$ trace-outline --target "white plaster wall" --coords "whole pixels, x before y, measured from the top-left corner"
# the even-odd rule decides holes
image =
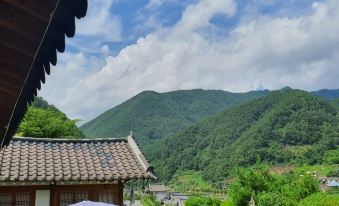
[[[36,193],[35,206],[49,206],[50,204],[50,190],[36,190]]]

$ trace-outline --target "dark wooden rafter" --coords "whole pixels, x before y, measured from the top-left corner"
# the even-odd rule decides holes
[[[2,26],[0,26],[0,30],[2,31],[2,35],[3,41],[0,42],[0,46],[6,47],[10,49],[14,50],[19,53],[28,56],[26,57],[34,58],[34,52],[38,49],[37,45],[39,44],[39,41],[35,41],[33,40],[27,41],[27,38],[24,36],[15,32],[14,31]]]
[[[48,23],[52,14],[51,12],[55,6],[57,2],[57,0],[4,0],[2,1],[17,8],[19,8],[24,11],[35,17],[36,17]]]
[[[57,61],[57,51],[62,52],[65,50],[65,36],[69,37],[73,37],[75,33],[75,18],[81,18],[86,15],[87,7],[87,0],[0,0],[0,78],[0,115],[0,139],[1,147],[8,145],[27,109],[27,105],[31,103],[33,99],[37,94],[37,90],[41,88],[41,83],[45,83],[45,73],[50,74],[50,64],[56,65]]]
[[[13,31],[34,40],[41,41],[42,38],[44,34],[44,33],[40,32],[43,31],[46,27],[47,22],[42,21],[36,17],[32,16],[19,8],[6,3],[7,2],[0,1],[0,25],[4,26]]]

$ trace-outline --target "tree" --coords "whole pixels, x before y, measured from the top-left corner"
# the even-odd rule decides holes
[[[39,97],[29,108],[24,118],[19,127],[17,134],[20,136],[30,137],[47,138],[69,138],[74,139],[83,138],[84,134],[80,131],[76,124],[78,120],[70,120],[67,116],[52,105],[49,105],[46,101]]]
[[[247,206],[249,203],[252,197],[258,206],[268,206],[272,205],[283,206],[296,205],[301,200],[315,193],[319,192],[319,185],[315,178],[309,175],[301,175],[292,174],[275,176],[270,174],[267,166],[257,165],[248,169],[237,169],[235,181],[230,185],[229,194],[230,197],[233,201],[235,206]]]

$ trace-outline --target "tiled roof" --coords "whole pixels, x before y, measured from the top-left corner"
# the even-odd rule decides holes
[[[0,155],[0,183],[17,182],[74,182],[108,181],[119,180],[142,179],[154,177],[152,174],[152,167],[149,165],[131,136],[124,139],[108,139],[86,140],[41,139],[37,138],[13,138],[8,147],[1,150]]]

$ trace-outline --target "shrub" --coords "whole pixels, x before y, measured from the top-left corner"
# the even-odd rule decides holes
[[[329,150],[325,152],[325,154],[324,161],[328,164],[339,164],[339,149],[335,149],[337,150]]]
[[[233,200],[229,198],[230,199],[228,199],[223,202],[222,203],[220,206],[235,206]]]
[[[339,169],[333,169],[329,171],[328,171],[326,175],[328,177],[338,177],[339,175]]]
[[[287,197],[291,200],[295,201],[299,201],[304,198],[314,193],[316,193],[320,191],[318,182],[315,178],[309,175],[305,175],[305,176],[296,177],[295,176],[293,180],[286,184],[281,186],[281,192],[283,196]]]
[[[155,197],[151,195],[146,195],[148,196],[142,196],[141,198],[141,202],[143,206],[160,206],[160,202],[157,201]]]
[[[337,194],[331,195],[324,193],[316,193],[302,200],[298,205],[299,206],[338,206],[339,204],[339,195]]]
[[[209,197],[190,197],[185,201],[185,205],[188,206],[220,206],[221,202],[219,199],[217,199]]]
[[[288,199],[281,194],[277,192],[263,192],[259,194],[257,200],[257,205],[260,206],[288,206],[292,204]]]

